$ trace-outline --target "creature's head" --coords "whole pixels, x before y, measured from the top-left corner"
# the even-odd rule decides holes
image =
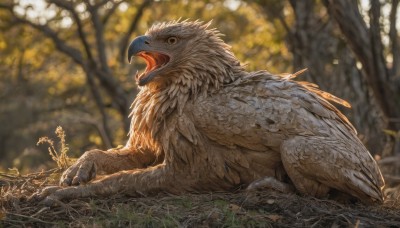
[[[147,64],[147,66],[144,72],[136,75],[136,80],[141,87],[148,84],[155,85],[163,85],[167,86],[173,83],[197,87],[208,83],[217,86],[225,82],[233,79],[235,70],[241,69],[239,61],[234,56],[230,50],[230,46],[224,43],[220,38],[220,33],[215,29],[208,29],[209,23],[183,21],[181,22],[174,21],[174,22],[165,23],[154,25],[147,31],[146,35],[140,36],[133,40],[128,49],[128,60],[130,61],[133,56],[143,57]]]

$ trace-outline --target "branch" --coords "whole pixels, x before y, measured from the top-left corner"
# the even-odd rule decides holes
[[[126,1],[122,0],[118,2],[113,4],[112,8],[109,9],[105,14],[105,15],[102,20],[103,25],[106,25],[109,20],[110,19],[112,15],[118,7],[120,4],[125,2]]]
[[[95,29],[95,33],[97,50],[99,55],[99,59],[101,68],[106,72],[111,74],[111,70],[109,69],[107,60],[106,51],[106,47],[104,39],[104,29],[103,24],[102,24],[98,14],[98,9],[97,7],[90,4],[89,1],[85,1],[89,11],[91,15],[91,18],[93,25]]]
[[[73,47],[68,45],[64,40],[60,39],[56,32],[46,25],[39,25],[25,19],[17,17],[14,13],[13,15],[14,17],[17,22],[29,25],[33,28],[37,30],[53,41],[59,51],[69,56],[73,59],[73,61],[82,66],[86,65],[85,64],[80,51],[77,49]]]
[[[151,0],[144,0],[137,10],[136,14],[128,30],[122,38],[120,42],[120,62],[123,63],[125,59],[125,55],[127,47],[128,47],[129,41],[131,34],[135,31],[140,20],[142,16],[145,9],[150,6],[153,1]]]
[[[47,25],[40,25],[23,18],[18,17],[14,12],[12,7],[8,6],[7,9],[11,12],[12,16],[16,22],[28,25],[52,40],[58,50],[63,53],[72,58],[74,62],[75,62],[82,67],[86,74],[87,79],[96,103],[103,117],[103,124],[105,131],[109,132],[107,118],[102,99],[99,89],[95,83],[94,76],[98,76],[101,84],[106,90],[117,104],[121,115],[126,118],[128,110],[126,95],[122,88],[112,76],[110,72],[105,73],[105,72],[97,68],[94,61],[89,61],[89,66],[86,59],[84,59],[81,52],[77,49],[69,45],[57,35],[58,34]],[[78,25],[78,32],[88,54],[88,57],[91,57],[90,47],[86,39],[86,37],[83,31],[83,27],[77,13],[73,10],[73,5],[68,5],[65,1],[57,0],[48,0],[60,7],[69,11],[73,16],[75,18]],[[105,51],[100,48],[99,51]],[[99,36],[99,33],[95,34]],[[110,143],[106,142],[104,143],[108,144]],[[111,141],[111,139],[107,141]]]
[[[349,44],[351,49],[354,53],[358,60],[362,63],[363,69],[369,84],[371,87],[379,105],[386,118],[391,116],[391,107],[387,90],[385,87],[386,82],[382,81],[382,77],[378,77],[380,73],[385,74],[385,72],[376,72],[381,68],[376,64],[381,64],[376,62],[379,59],[374,56],[374,51],[371,42],[371,34],[358,9],[357,1],[353,0],[352,1],[346,0],[324,0],[324,3],[339,26],[342,33]]]
[[[69,56],[73,59],[73,61],[82,66],[85,64],[80,51],[77,49],[69,45],[57,35],[57,33],[48,26],[46,25],[40,25],[32,22],[24,18],[21,18],[17,16],[13,10],[14,5],[16,4],[0,4],[0,8],[3,9],[7,9],[11,14],[15,22],[29,25],[30,26],[40,32],[53,41],[59,51]]]
[[[94,77],[92,72],[86,71],[87,79],[91,92],[102,117],[102,127],[104,130],[101,135],[106,146],[106,147],[111,148],[112,146],[112,139],[110,133],[110,131],[108,125],[108,119],[107,115],[105,111],[105,106],[98,88],[95,83]]]
[[[91,52],[89,44],[86,38],[86,34],[83,30],[83,26],[78,14],[75,10],[72,2],[68,2],[63,0],[47,0],[51,3],[53,3],[57,6],[66,10],[71,13],[72,16],[77,25],[77,29],[78,31],[79,37],[84,47],[87,56],[90,62],[94,65],[95,63],[93,56]]]
[[[99,2],[92,6],[95,8],[98,8],[108,3],[110,1],[108,0],[103,0]],[[88,1],[85,0],[86,4]]]
[[[96,75],[99,80],[101,84],[111,96],[112,97],[112,101],[116,103],[117,107],[121,114],[123,118],[127,118],[129,109],[128,108],[128,102],[125,91],[124,91],[122,86],[119,85],[119,82],[114,79],[113,75],[111,75],[105,72],[98,68],[96,68],[95,71]]]
[[[89,11],[91,15],[91,19],[94,26],[95,32],[97,50],[99,55],[99,58],[101,69],[95,68],[96,76],[100,81],[101,85],[104,86],[113,99],[113,101],[117,104],[118,108],[122,115],[127,115],[128,112],[126,95],[119,83],[113,76],[112,72],[108,65],[106,53],[106,47],[104,39],[104,27],[102,23],[98,14],[97,8],[95,6],[91,5],[89,1],[85,1]]]
[[[400,78],[400,49],[399,42],[400,36],[399,38],[396,25],[397,19],[397,14],[398,6],[400,1],[398,0],[392,0],[392,6],[389,19],[390,21],[390,25],[389,36],[392,54],[393,56],[393,63],[391,71],[391,74],[392,78]]]
[[[104,123],[100,123],[99,125],[99,120],[95,119],[94,118],[90,116],[90,117],[79,115],[74,115],[72,120],[82,123],[93,125],[96,129],[101,137],[106,149],[112,148],[113,146],[110,140],[109,135],[109,131],[108,133],[106,129],[105,131]]]
[[[89,68],[91,69],[86,69],[87,73],[87,77],[93,77],[93,72],[99,80],[101,84],[106,90],[117,104],[118,108],[121,112],[122,116],[127,114],[127,100],[124,92],[122,88],[116,80],[112,77],[112,73],[108,66],[106,54],[105,49],[104,35],[104,31],[103,26],[99,18],[96,6],[91,5],[89,1],[85,1],[86,4],[91,15],[92,22],[94,26],[95,30],[96,41],[97,47],[97,51],[99,55],[99,59],[101,67],[101,71],[97,66],[96,61],[93,56],[88,42],[86,36],[85,32],[83,30],[83,26],[78,14],[74,9],[72,3],[70,4],[62,0],[48,0],[60,7],[69,11],[72,15],[77,25],[78,29],[78,33],[84,47],[89,60]],[[93,90],[92,91],[94,96],[97,101],[98,105],[102,105],[102,101],[100,94],[97,96]]]
[[[90,48],[89,42],[87,41],[87,37],[83,29],[82,21],[79,17],[78,13],[75,11],[74,6],[72,2],[68,2],[61,0],[48,0],[53,3],[59,7],[64,9],[70,12],[77,26],[78,34],[81,41],[84,47],[86,53],[89,60],[89,66],[85,70],[87,78],[88,83],[92,94],[102,117],[102,127],[103,131],[100,131],[102,139],[108,149],[112,147],[112,138],[110,133],[107,114],[106,114],[104,102],[98,87],[97,86],[93,74],[97,69],[96,65],[97,65]],[[104,50],[104,46],[103,48],[99,49],[99,53]],[[105,65],[102,61],[100,65]],[[116,94],[111,94],[112,97]],[[97,32],[95,36],[99,35]],[[97,13],[97,8],[95,10]],[[96,28],[96,32],[98,31]],[[92,16],[93,19],[93,13]],[[102,30],[101,33],[102,36]]]

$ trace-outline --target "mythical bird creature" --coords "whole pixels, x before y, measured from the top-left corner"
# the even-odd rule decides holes
[[[132,105],[130,137],[124,148],[105,151],[96,150],[88,151],[73,165],[64,172],[60,182],[63,187],[47,188],[35,196],[49,200],[111,195],[118,193],[140,196],[162,191],[177,194],[186,192],[231,191],[241,186],[251,188],[271,188],[285,193],[294,189],[303,194],[318,197],[327,196],[332,190],[341,192],[366,202],[383,202],[384,198],[382,190],[384,183],[379,167],[357,136],[355,129],[345,116],[328,101],[349,106],[347,102],[319,89],[315,84],[291,80],[297,75],[277,76],[264,71],[247,72],[221,38],[218,30],[209,28],[209,23],[185,21],[175,21],[152,26],[145,35],[137,37],[129,46],[128,59],[134,56],[142,57],[148,63],[145,72],[135,75],[140,91]],[[93,181],[98,172],[109,174]]]

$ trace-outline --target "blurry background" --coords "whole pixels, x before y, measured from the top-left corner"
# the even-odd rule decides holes
[[[392,156],[400,153],[400,73],[399,0],[301,0],[261,0],[257,1],[221,0],[198,1],[102,0],[2,0],[0,6],[0,170],[15,167],[23,171],[35,170],[57,165],[51,161],[45,146],[35,146],[38,138],[45,135],[52,137],[57,126],[61,125],[66,132],[71,156],[79,156],[86,150],[93,148],[105,149],[125,144],[129,125],[129,107],[137,92],[134,76],[136,70],[143,70],[144,64],[140,62],[131,65],[127,63],[126,50],[129,43],[135,36],[142,34],[154,23],[181,18],[199,19],[205,21],[213,20],[213,26],[226,35],[222,38],[232,46],[235,54],[251,70],[265,69],[273,73],[294,72],[303,68],[309,69],[296,80],[306,80],[317,83],[323,89],[350,102],[353,109],[340,108],[350,119],[358,130],[361,138],[373,154],[382,157]]]

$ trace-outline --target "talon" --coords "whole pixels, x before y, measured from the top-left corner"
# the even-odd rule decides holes
[[[72,181],[71,178],[61,178],[60,181],[60,186],[67,186],[71,185]]]
[[[81,182],[79,177],[77,176],[75,177],[74,177],[71,184],[69,185],[75,186],[80,185],[80,181]]]
[[[58,186],[49,186],[37,191],[37,192],[31,195],[28,199],[28,201],[33,202],[42,201],[42,200],[56,192],[58,190],[62,188]]]
[[[95,154],[96,151],[90,151],[85,153],[78,161],[64,172],[60,180],[60,186],[75,186],[86,183],[95,178],[97,169],[95,162],[94,164],[92,157],[95,156],[90,154]]]

